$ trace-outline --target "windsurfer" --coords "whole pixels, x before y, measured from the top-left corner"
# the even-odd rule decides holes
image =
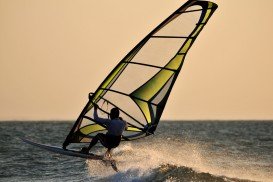
[[[127,122],[123,120],[122,119],[119,115],[119,109],[117,108],[112,108],[110,112],[110,119],[101,118],[99,117],[97,111],[98,107],[95,103],[94,108],[94,120],[98,123],[106,126],[107,132],[106,134],[100,133],[99,133],[93,138],[88,147],[83,147],[81,150],[82,153],[84,153],[88,154],[90,149],[100,141],[102,145],[108,149],[107,152],[109,155],[112,148],[116,148],[120,143],[122,136],[122,134],[127,127]]]

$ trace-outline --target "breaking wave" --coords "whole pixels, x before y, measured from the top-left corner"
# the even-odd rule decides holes
[[[99,181],[125,181],[123,182],[132,181],[172,181],[208,181],[219,182],[223,181],[245,182],[251,180],[243,180],[246,179],[253,179],[246,176],[241,176],[237,173],[231,172],[228,173],[222,170],[220,166],[213,167],[208,163],[208,159],[205,158],[203,152],[206,151],[206,146],[190,143],[178,141],[174,141],[166,139],[164,142],[159,142],[153,141],[130,144],[123,145],[113,151],[113,156],[117,163],[117,168],[120,170],[117,173],[108,165],[99,161],[92,161],[87,160],[87,166],[89,173],[93,180],[95,179]],[[237,179],[237,175],[243,178],[244,179]]]

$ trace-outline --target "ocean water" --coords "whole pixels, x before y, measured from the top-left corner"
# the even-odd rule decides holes
[[[171,181],[200,182],[211,181],[215,182],[232,181],[264,181],[266,182],[273,181],[273,122],[267,121],[232,121],[228,122],[204,121],[190,121],[170,122],[165,121],[161,122],[155,134],[140,140],[122,143],[118,148],[113,151],[113,155],[117,162],[117,166],[121,172],[116,173],[108,166],[98,161],[90,161],[79,158],[60,155],[48,152],[24,143],[18,137],[25,136],[35,141],[42,143],[60,146],[74,123],[68,122],[8,122],[0,122],[0,181],[105,181]],[[93,152],[100,154],[106,150],[99,145],[93,149]],[[75,145],[71,147],[81,147]]]

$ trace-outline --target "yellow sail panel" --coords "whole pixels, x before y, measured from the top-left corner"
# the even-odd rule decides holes
[[[196,37],[201,31],[204,25],[202,24],[200,25],[199,25],[195,32],[192,34],[192,37]]]
[[[166,68],[173,69],[173,70],[177,70],[181,65],[184,55],[177,55],[167,64]]]
[[[208,2],[208,6],[209,10],[211,7],[212,9],[215,4],[211,2]]]
[[[202,23],[206,23],[212,11],[211,9],[207,9],[206,12],[205,16],[202,22]]]
[[[152,120],[149,108],[148,103],[137,99],[135,99],[135,101],[142,111],[145,117],[147,122],[150,123],[151,123],[151,119]]]
[[[80,129],[80,132],[86,135],[87,135],[94,132],[99,131],[105,130],[105,128],[100,125],[96,124],[92,124],[94,125],[89,125],[84,127]]]
[[[169,79],[172,76],[173,72],[173,71],[166,70],[162,70],[157,74],[145,84],[138,89],[132,93],[132,95],[138,98],[140,98],[147,101],[151,99],[164,85]]]
[[[185,54],[189,49],[193,40],[192,39],[188,39],[187,41],[182,48],[180,52],[181,54]]]
[[[128,126],[127,131],[140,132],[141,132],[141,130],[137,128],[133,127],[129,127]]]

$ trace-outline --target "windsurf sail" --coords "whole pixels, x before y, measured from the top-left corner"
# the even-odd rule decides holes
[[[124,133],[123,140],[131,140],[138,139],[153,134],[157,126],[173,86],[181,69],[186,56],[189,50],[204,27],[218,6],[214,3],[209,1],[189,0],[153,30],[128,53],[117,65],[104,80],[94,93],[89,93],[89,100],[74,124],[64,143],[65,146],[70,143],[80,143],[89,142],[98,132],[106,132],[106,126],[98,123],[93,119],[94,105],[96,103],[100,107],[99,112],[100,117],[108,117],[110,109],[114,107],[118,107],[122,118],[127,121],[129,127]]]

